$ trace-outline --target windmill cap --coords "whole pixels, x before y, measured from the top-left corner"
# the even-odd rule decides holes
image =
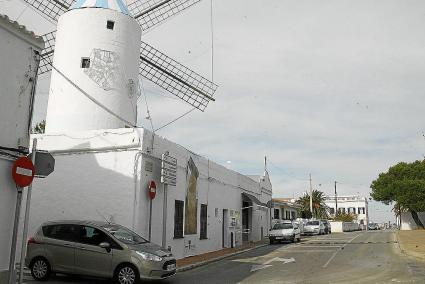
[[[108,9],[115,10],[124,14],[129,15],[129,13],[125,0],[77,0],[71,7],[70,9],[91,8],[103,8]]]

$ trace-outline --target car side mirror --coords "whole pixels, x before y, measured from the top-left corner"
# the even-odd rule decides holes
[[[110,252],[111,251],[111,247],[110,243],[106,242],[103,242],[99,244],[99,247],[106,249],[107,252]]]

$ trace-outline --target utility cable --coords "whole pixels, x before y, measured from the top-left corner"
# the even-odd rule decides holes
[[[101,103],[91,96],[77,85],[70,79],[60,71],[54,66],[52,64],[52,68],[57,72],[67,81],[72,85],[90,100],[104,110],[121,121],[134,128],[138,127],[137,126],[118,115]]]
[[[162,126],[156,129],[155,128],[155,132],[160,130],[171,124],[187,115],[196,109],[196,107],[193,108],[176,118]]]
[[[153,124],[152,116],[151,116],[148,104],[146,93],[144,89],[143,80],[141,79],[139,79],[140,85],[139,83],[139,88],[142,88],[139,91],[143,94],[145,102],[147,115],[150,122],[151,128],[153,133],[155,132]]]
[[[210,23],[211,43],[211,79],[212,87],[214,84],[214,38],[213,19],[213,0],[210,0]],[[158,131],[166,127],[189,114],[197,108],[195,107],[194,107],[171,121],[156,129],[154,131]]]

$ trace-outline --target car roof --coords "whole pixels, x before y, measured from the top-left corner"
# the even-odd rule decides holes
[[[44,222],[41,226],[51,225],[64,224],[83,225],[88,225],[102,227],[106,225],[117,225],[113,223],[109,223],[105,221],[89,220],[53,220],[55,221],[50,221]]]

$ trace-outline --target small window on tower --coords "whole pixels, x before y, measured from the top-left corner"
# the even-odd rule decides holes
[[[108,20],[107,23],[107,29],[109,29],[113,30],[114,28],[114,21],[112,21]]]
[[[81,63],[81,68],[89,68],[90,66],[90,58],[82,58]]]

